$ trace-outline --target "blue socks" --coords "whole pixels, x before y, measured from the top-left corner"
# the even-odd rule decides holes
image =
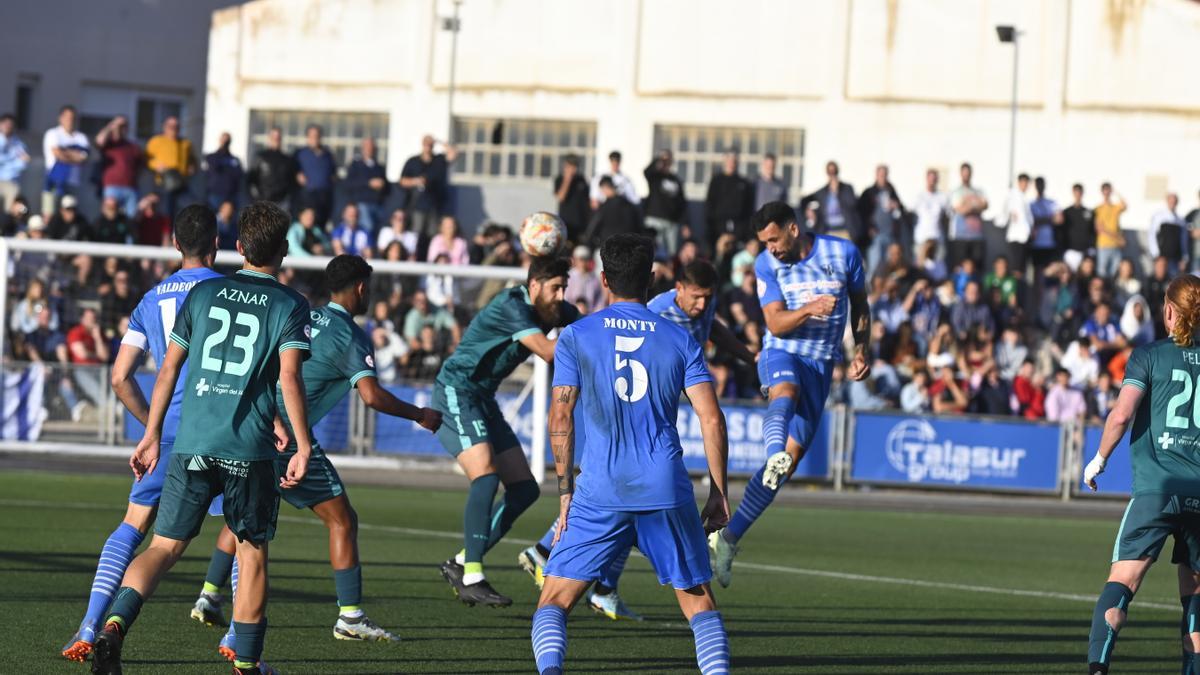
[[[102,550],[90,594],[87,610],[81,626],[86,627],[98,628],[110,604],[137,549],[144,539],[144,535],[135,528],[127,523],[122,522],[110,535]]]
[[[690,622],[695,641],[697,661],[701,675],[727,675],[730,671],[730,655],[727,636],[720,612],[713,610],[695,614]]]
[[[556,532],[557,524],[557,516],[551,524],[549,528],[538,543],[539,547],[547,551],[552,550],[554,537]]]
[[[617,555],[609,565],[601,571],[598,583],[608,589],[612,590],[616,590],[621,575],[624,569],[631,552],[631,547],[627,547]]]
[[[347,569],[333,571],[335,586],[339,606],[341,613],[348,613],[359,609],[362,599],[362,588],[361,565],[356,565]]]
[[[765,463],[747,484],[741,501],[724,532],[723,536],[731,543],[736,544],[749,528],[762,514],[773,501],[778,491],[769,489],[763,485],[763,476],[766,468]],[[779,484],[780,489],[787,481],[787,476],[781,476]]]
[[[538,672],[543,675],[562,672],[567,642],[566,633],[566,612],[562,608],[552,605],[547,605],[537,609],[533,616],[532,635],[532,644]]]
[[[785,450],[788,436],[788,431],[795,412],[795,401],[787,397],[779,397],[770,402],[764,417],[763,428],[764,441],[766,445],[766,453],[768,457],[774,454]]]
[[[471,483],[464,513],[464,558],[466,563],[480,565],[490,537],[492,504],[500,483],[498,475],[488,474],[479,477]]]
[[[532,480],[518,482],[506,487],[503,499],[495,505],[492,511],[492,518],[485,552],[495,546],[506,533],[510,530],[516,519],[532,505],[540,497],[540,489],[537,483]]]
[[[257,623],[245,623],[232,621],[231,625],[235,635],[235,665],[241,668],[251,668],[256,667],[262,655],[267,625],[267,621],[265,617]]]
[[[1112,627],[1105,619],[1105,615],[1108,610],[1115,608],[1126,612],[1134,594],[1132,590],[1123,584],[1116,582],[1107,582],[1098,599],[1094,610],[1092,626],[1089,638],[1088,657],[1089,664],[1097,664],[1108,665],[1119,630]]]

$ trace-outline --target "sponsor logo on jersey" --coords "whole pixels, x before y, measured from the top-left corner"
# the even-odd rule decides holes
[[[306,338],[311,339],[312,337],[312,330],[311,325],[305,325],[303,329],[304,334]]]
[[[909,481],[918,482],[927,479],[963,483],[975,478],[1015,478],[1018,474],[1021,462],[1028,454],[1027,449],[984,444],[966,444],[940,439],[933,425],[922,419],[908,419],[898,422],[886,437],[886,455],[891,466],[906,476]]]
[[[375,367],[375,363],[373,358],[370,354],[365,357],[365,362],[368,367],[373,369]]]

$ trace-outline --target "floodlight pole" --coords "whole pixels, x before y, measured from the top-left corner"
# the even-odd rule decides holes
[[[1001,43],[1011,43],[1013,47],[1013,66],[1010,123],[1010,139],[1008,177],[1008,185],[1011,189],[1014,184],[1016,132],[1018,104],[1019,40],[1021,33],[1015,26],[1007,25],[996,26],[997,35]]]
[[[462,0],[453,0],[454,9],[452,18],[448,22],[443,20],[443,29],[452,31],[452,45],[448,91],[448,118],[447,141],[450,146],[454,144],[454,125],[453,106],[456,84],[456,70],[458,35],[460,27],[459,11]]]

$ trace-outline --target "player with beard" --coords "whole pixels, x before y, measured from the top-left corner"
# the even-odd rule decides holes
[[[554,359],[555,341],[546,336],[552,329],[568,325],[579,317],[579,311],[563,300],[571,261],[548,256],[532,258],[526,284],[508,289],[499,294],[472,321],[452,356],[445,362],[436,378],[431,407],[443,414],[443,424],[437,434],[443,445],[456,459],[471,482],[464,513],[464,548],[440,567],[443,575],[461,601],[469,605],[509,606],[513,600],[495,591],[484,577],[482,555],[503,537],[518,517],[536,501],[540,491],[516,435],[501,412],[495,396],[499,384],[533,353],[550,364]],[[493,505],[501,481],[505,487],[504,497]]]

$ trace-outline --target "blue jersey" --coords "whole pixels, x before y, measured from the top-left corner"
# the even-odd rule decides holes
[[[202,267],[178,271],[147,292],[131,315],[128,330],[121,342],[150,352],[155,361],[157,369],[161,369],[166,350],[167,336],[174,327],[176,316],[188,293],[198,282],[217,277],[223,276],[209,268]],[[183,388],[187,378],[187,363],[185,362],[176,385],[163,425],[162,440],[163,444],[173,444],[178,427]]]
[[[681,390],[699,383],[712,381],[699,345],[686,331],[638,303],[620,302],[575,322],[563,330],[556,344],[554,385],[580,388],[575,418],[578,459],[581,470],[576,499],[600,510],[630,511],[666,509],[694,503],[692,487],[682,458],[683,452],[676,426]]]
[[[647,305],[649,310],[683,327],[702,346],[708,342],[716,310],[716,300],[715,295],[710,301],[705,310],[699,317],[692,318],[676,304],[677,291],[673,289],[655,296]]]
[[[841,238],[815,234],[812,249],[807,257],[791,263],[782,262],[765,250],[758,255],[755,262],[758,295],[761,307],[776,302],[783,302],[787,310],[799,309],[819,295],[832,295],[838,298],[833,313],[827,318],[810,318],[789,334],[776,336],[768,330],[763,337],[763,349],[777,349],[812,360],[842,360],[841,343],[849,313],[848,293],[865,291],[865,281],[861,256],[853,243]]]

